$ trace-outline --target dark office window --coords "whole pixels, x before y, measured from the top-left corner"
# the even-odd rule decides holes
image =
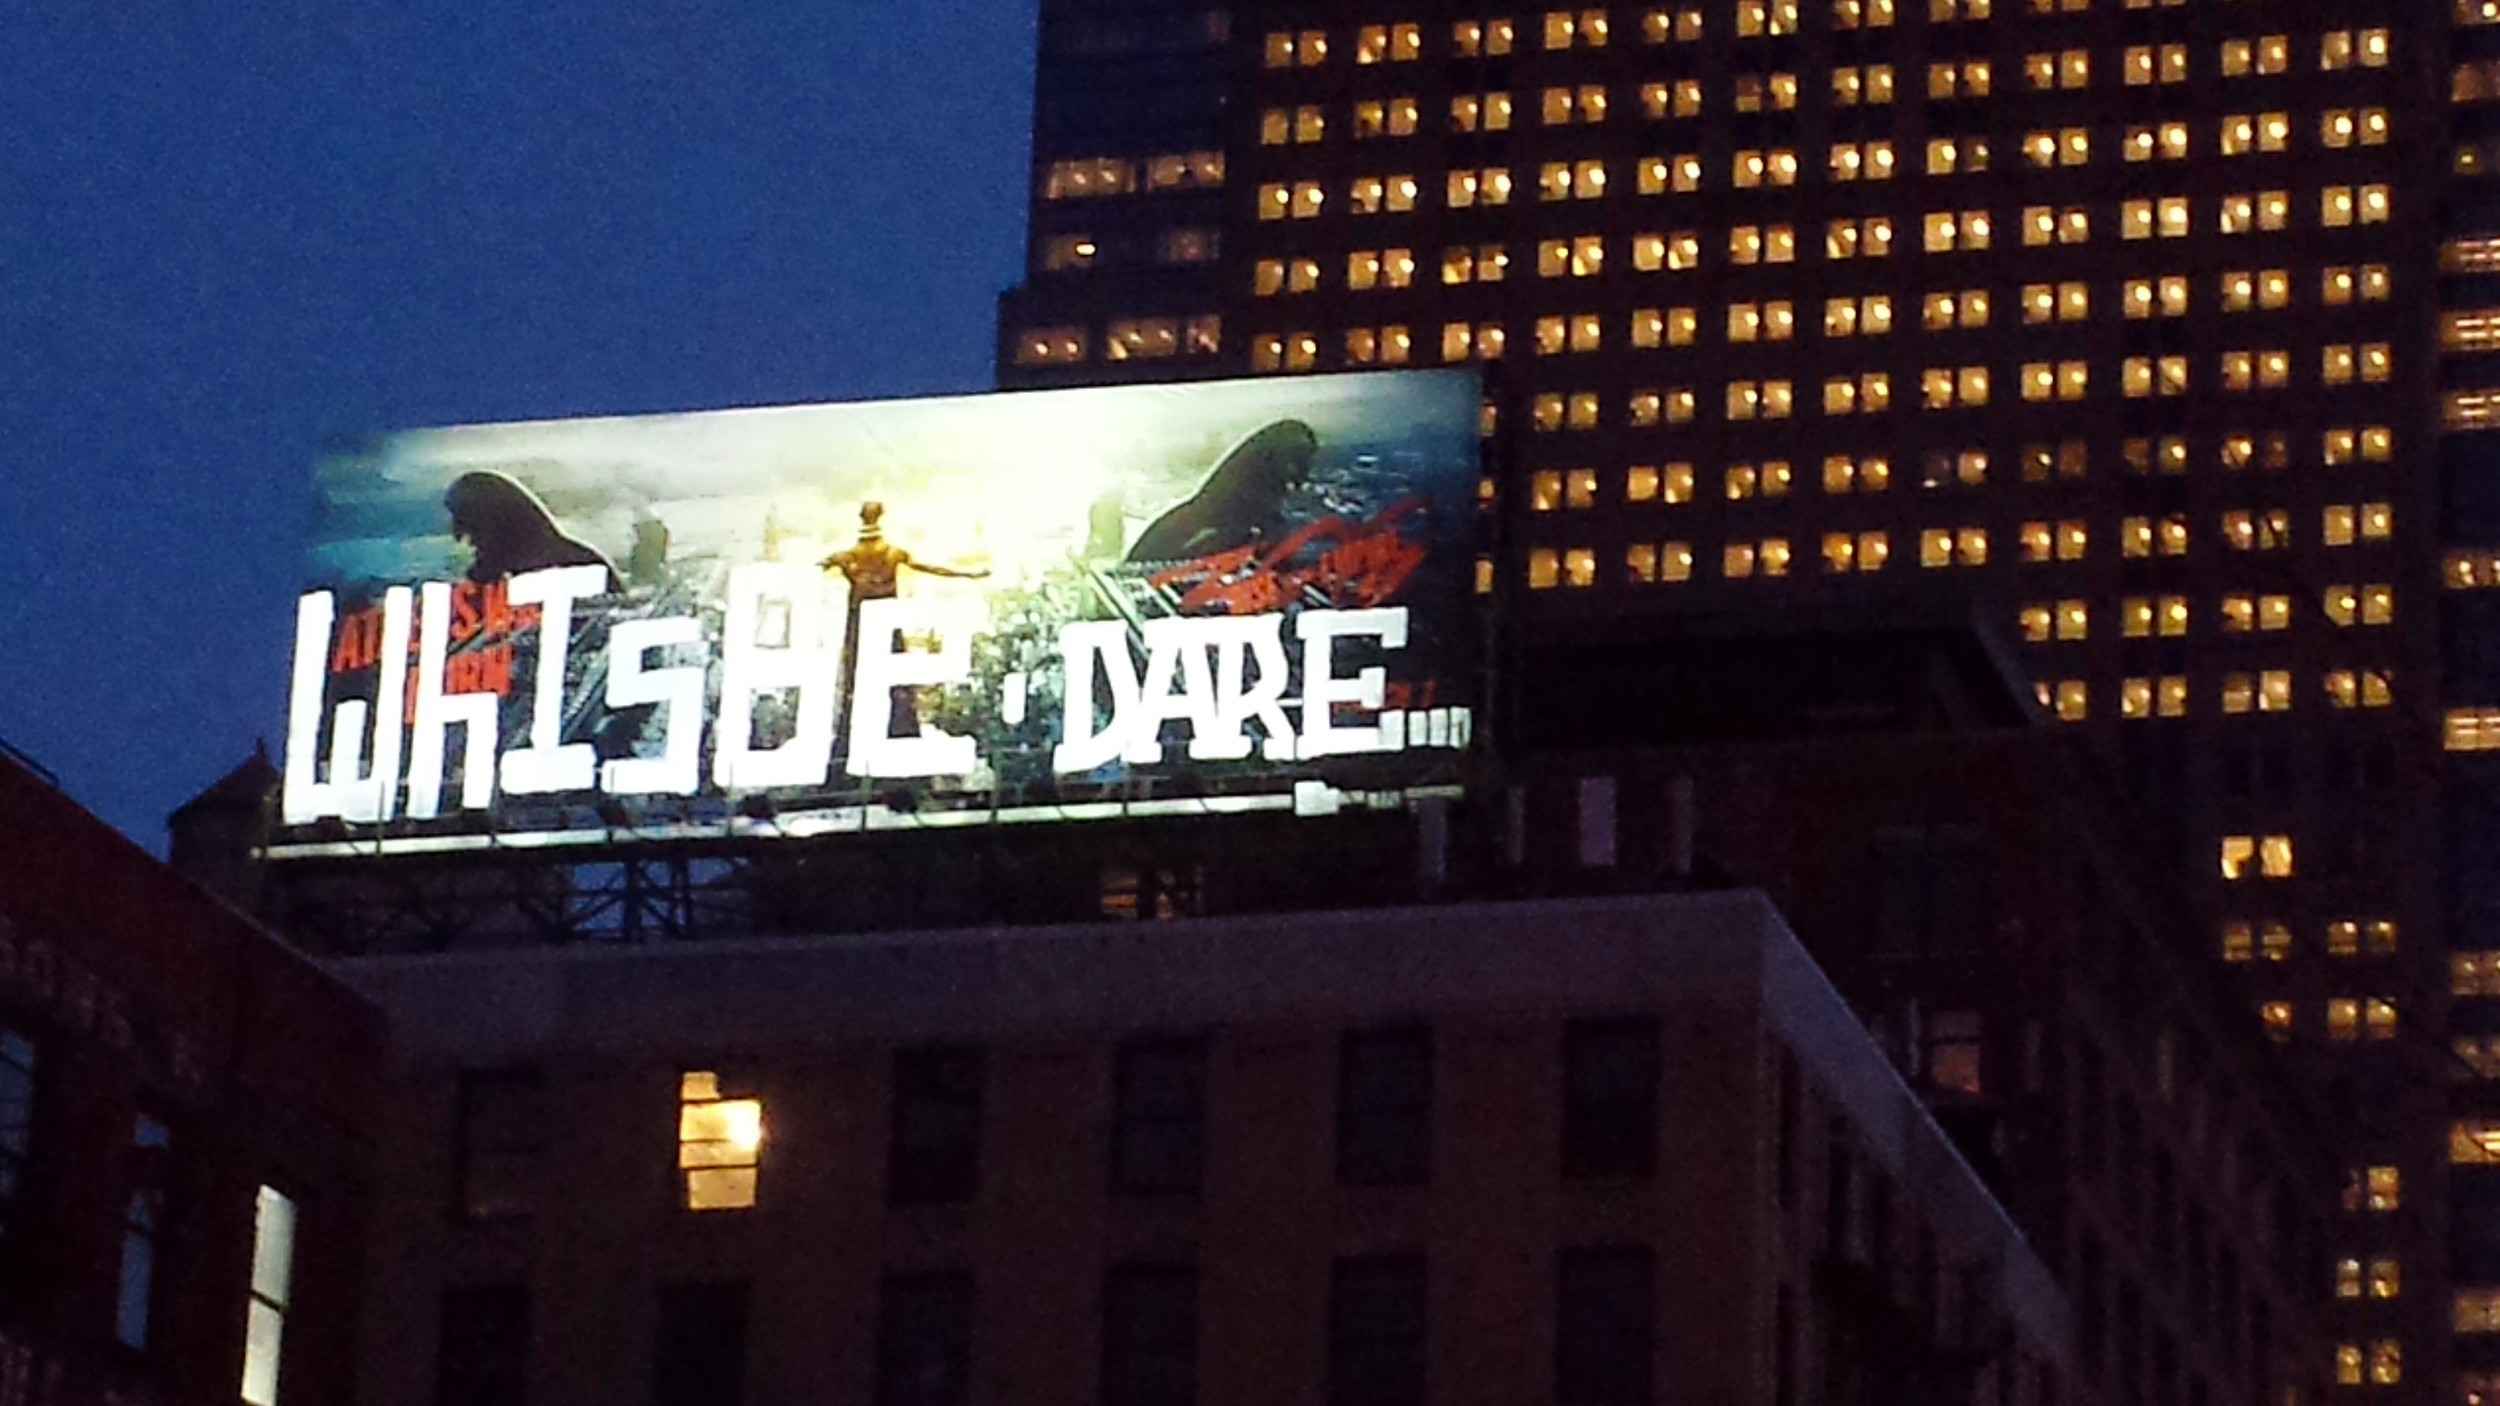
[[[652,1406],[743,1406],[749,1290],[744,1281],[686,1281],[660,1287],[658,1324],[654,1342]]]
[[[2139,1289],[2131,1280],[2120,1285],[2111,1398],[2120,1401],[2141,1400],[2145,1354],[2142,1343],[2144,1314]]]
[[[533,1070],[464,1073],[460,1084],[459,1131],[459,1210],[470,1219],[528,1215],[535,1210],[537,1172],[551,1117],[544,1080]]]
[[[0,1256],[6,1258],[23,1232],[28,1172],[33,1150],[37,1051],[32,1035],[19,1028],[0,1022]]]
[[[1196,1274],[1192,1268],[1177,1266],[1121,1266],[1111,1270],[1104,1300],[1102,1406],[1189,1406],[1194,1401],[1197,1346]]]
[[[1336,1263],[1330,1306],[1328,1380],[1330,1406],[1422,1406],[1426,1399],[1427,1324],[1425,1263],[1420,1256],[1344,1258]]]
[[[1119,1192],[1138,1194],[1189,1194],[1198,1190],[1202,1169],[1206,1048],[1202,1040],[1165,1040],[1131,1044],[1118,1051],[1115,1075],[1115,1121],[1112,1152],[1113,1186]]]
[[[1775,1294],[1773,1361],[1773,1406],[1797,1406],[1799,1395],[1795,1310],[1792,1289],[1782,1284]]]
[[[523,1406],[527,1398],[527,1370],[531,1328],[531,1302],[526,1286],[515,1284],[463,1286],[446,1291],[441,1302],[434,1400],[437,1406]]]
[[[1555,1399],[1559,1406],[1647,1406],[1653,1391],[1655,1295],[1653,1255],[1646,1247],[1607,1247],[1564,1250],[1559,1266],[1557,1302]]]
[[[1205,910],[1203,865],[1185,864],[1132,866],[1114,863],[1105,865],[1101,871],[1100,910],[1104,917],[1129,920],[1164,920],[1201,915]]]
[[[1776,1126],[1775,1171],[1777,1204],[1785,1209],[1795,1205],[1799,1164],[1804,1152],[1802,1144],[1802,1103],[1804,1092],[1798,1063],[1793,1053],[1783,1049],[1780,1056]]]
[[[2083,1232],[2073,1293],[2077,1314],[2080,1375],[2087,1381],[2099,1382],[2106,1371],[2109,1335],[2106,1270],[2104,1254],[2099,1239],[2089,1230]]]
[[[2098,1179],[2106,1173],[2106,1120],[2108,1115],[2103,1058],[2097,1047],[2087,1043],[2076,1046],[2076,1073],[2074,1117],[2076,1158],[2086,1176]]]
[[[1872,955],[1885,958],[1914,958],[1973,952],[1983,948],[1991,928],[1992,897],[1986,883],[1985,846],[1977,830],[1966,826],[1943,826],[1930,829],[1903,828],[1881,831],[1873,838]]]
[[[2234,1370],[2245,1371],[2247,1366],[2247,1342],[2245,1310],[2242,1294],[2240,1263],[2236,1252],[2226,1243],[2220,1247],[2216,1269],[2216,1311],[2220,1316],[2221,1331],[2219,1340],[2225,1360]]]
[[[2116,1200],[2125,1224],[2132,1229],[2141,1228],[2143,1219],[2142,1186],[2142,1119],[2133,1101],[2122,1096],[2117,1102],[2117,1123],[2114,1167]]]
[[[1922,1063],[1929,1087],[1935,1091],[1971,1095],[1983,1093],[1984,1045],[1984,1022],[1976,1011],[1956,1010],[1933,1013],[1920,1032],[1924,1047]]]
[[[1566,1177],[1647,1176],[1654,1168],[1657,1130],[1658,1030],[1655,1020],[1638,1018],[1573,1022],[1566,1031],[1562,1164]]]
[[[171,1135],[161,1121],[142,1113],[135,1118],[128,1162],[129,1197],[126,1202],[117,1291],[116,1339],[127,1348],[144,1349],[149,1343],[159,1249],[164,1234],[171,1151]]]
[[[1827,1138],[1828,1155],[1825,1161],[1825,1242],[1828,1253],[1838,1258],[1862,1263],[1868,1258],[1863,1207],[1864,1180],[1858,1173],[1856,1156],[1845,1124],[1835,1117],[1830,1123]]]
[[[2263,1297],[2251,1301],[2249,1338],[2252,1345],[2250,1373],[2257,1387],[2253,1400],[2272,1401],[2275,1391],[2276,1353],[2270,1350],[2273,1341],[2271,1311]]]
[[[1428,1028],[1348,1034],[1341,1042],[1337,1120],[1338,1177],[1349,1185],[1415,1185],[1428,1181],[1431,1161],[1431,1110],[1433,1087],[1433,1042]]]
[[[878,1333],[877,1406],[960,1406],[968,1397],[973,1301],[972,1280],[966,1272],[889,1273],[883,1282]]]
[[[892,1135],[889,1170],[889,1196],[895,1203],[918,1204],[970,1201],[978,1184],[984,1065],[982,1051],[973,1048],[938,1047],[896,1052],[893,1065]]]

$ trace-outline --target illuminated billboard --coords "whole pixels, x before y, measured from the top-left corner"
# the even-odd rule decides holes
[[[1435,371],[1057,391],[432,429],[380,436],[322,464],[311,585],[299,600],[278,856],[849,831],[1394,802],[1414,789],[1450,786],[1473,733],[1478,625],[1472,591],[1478,392],[1472,373]]]

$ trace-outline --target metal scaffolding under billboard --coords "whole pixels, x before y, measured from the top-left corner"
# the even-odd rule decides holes
[[[311,586],[299,603],[278,857],[859,831],[1124,816],[1385,805],[1456,784],[1478,705],[1474,519],[1479,391],[1473,373],[1439,371],[1079,390],[462,427],[386,434],[322,464]]]

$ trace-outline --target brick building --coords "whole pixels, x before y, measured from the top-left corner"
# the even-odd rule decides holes
[[[342,959],[335,968],[390,1013],[399,1039],[372,1294],[399,1309],[374,1327],[363,1382],[368,1403],[1101,1402],[1130,1406],[1241,1402],[2044,1402],[2100,1399],[2072,1381],[2068,1310],[2043,1266],[1759,896],[1734,893],[955,932],[637,948],[578,947]]]
[[[364,1122],[384,1042],[377,1012],[257,924],[192,886],[63,795],[24,760],[0,751],[0,1400],[15,1406],[87,1406],[91,1403],[345,1403],[351,1400],[362,1286],[369,1143]]]

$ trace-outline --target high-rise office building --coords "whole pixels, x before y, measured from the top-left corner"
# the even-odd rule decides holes
[[[2500,1400],[2500,979],[2500,779],[2483,753],[2500,739],[2500,505],[2484,445],[2500,417],[2500,373],[2481,365],[2500,305],[2500,8],[2486,0],[1709,0],[1559,9],[1428,0],[1244,0],[1229,7],[1045,0],[1041,23],[1028,280],[1002,302],[1000,379],[1008,385],[1486,363],[1491,545],[1479,575],[1512,630],[1685,612],[1786,614],[1944,594],[1974,599],[2021,642],[2045,718],[2097,735],[2139,788],[2160,849],[2189,873],[2197,927],[2295,1075],[2342,1107],[2353,1189],[2317,1290],[2336,1320],[2335,1391],[2360,1400]],[[2369,1215],[2379,1183],[2442,1215]]]

